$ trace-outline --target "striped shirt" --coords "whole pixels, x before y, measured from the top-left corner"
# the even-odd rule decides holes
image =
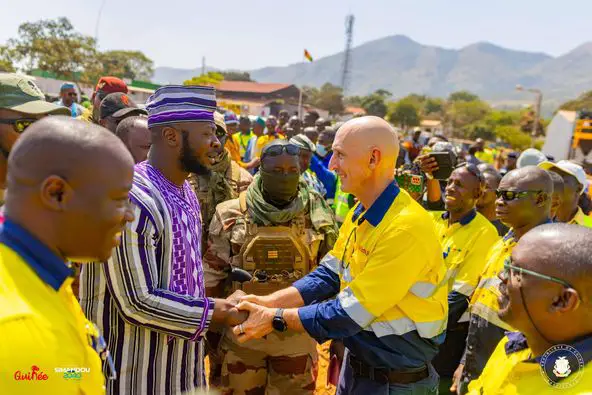
[[[107,381],[108,394],[178,394],[204,385],[202,337],[209,325],[213,311],[214,301],[205,297],[201,256],[201,221],[197,199],[187,181],[182,187],[175,186],[147,162],[136,164],[133,187],[129,197],[134,208],[135,220],[128,224],[122,235],[121,246],[115,249],[109,262],[84,265],[81,275],[81,305],[87,317],[97,325],[103,333],[115,363],[118,379]]]

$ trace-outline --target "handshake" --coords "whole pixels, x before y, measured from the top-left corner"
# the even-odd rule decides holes
[[[241,290],[237,290],[226,299],[227,312],[226,317],[223,322],[226,326],[230,327],[240,343],[243,343],[249,340],[261,338],[273,331],[272,322],[275,315],[276,309],[270,307],[271,301],[264,296],[248,295]]]

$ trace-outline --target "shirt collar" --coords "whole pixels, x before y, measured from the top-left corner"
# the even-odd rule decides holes
[[[525,335],[520,332],[506,332],[506,336],[508,337],[508,341],[505,345],[506,356],[529,348]],[[577,350],[582,356],[585,364],[592,360],[592,335],[588,335],[568,344]],[[540,362],[540,357],[536,357],[527,361],[531,362]]]
[[[476,217],[477,213],[476,209],[474,208],[470,211],[458,221],[459,224],[463,226],[467,225]],[[448,219],[450,215],[448,211],[445,211],[442,215],[442,219],[448,220],[446,219]]]
[[[511,239],[516,242],[515,237],[516,237],[514,231],[512,227],[506,234],[503,239],[505,241],[507,241]],[[539,224],[540,225],[552,223],[555,222],[551,219],[547,218],[545,221]]]
[[[376,227],[382,220],[401,190],[394,181],[389,184],[381,194],[362,216],[363,217],[359,218],[362,213],[365,209],[361,203],[358,204],[354,210],[352,218],[353,221],[359,220],[360,225],[366,219],[372,226]]]
[[[23,258],[26,263],[31,267],[42,280],[57,291],[65,281],[67,277],[73,275],[73,270],[67,266],[63,259],[59,257],[45,245],[24,228],[8,219],[6,219],[0,230],[0,242],[12,249]]]

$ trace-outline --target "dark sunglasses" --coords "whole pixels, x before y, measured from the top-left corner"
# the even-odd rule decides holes
[[[539,194],[543,192],[541,191],[519,191],[499,190],[500,189],[496,190],[496,194],[497,198],[501,198],[505,201],[512,201],[517,199],[521,199],[531,194]]]
[[[557,283],[563,285],[564,287],[574,289],[572,285],[565,281],[561,279],[526,269],[514,265],[510,256],[504,262],[504,268],[503,272],[504,278],[508,279],[508,275],[515,275],[515,273],[519,273],[520,275],[525,274],[541,279]]]
[[[27,128],[35,122],[38,120],[34,119],[16,119],[10,120],[0,119],[0,124],[5,124],[12,125],[14,130],[18,133],[21,133]]]
[[[300,153],[300,147],[292,144],[283,145],[279,145],[271,145],[264,148],[261,155],[261,160],[266,156],[276,157],[282,155],[283,152],[285,152],[289,155],[294,156],[298,156]]]

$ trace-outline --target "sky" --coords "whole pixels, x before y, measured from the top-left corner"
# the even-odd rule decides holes
[[[545,53],[556,56],[566,53],[584,42],[592,39],[592,2],[588,0],[496,0],[294,0],[228,0],[222,1],[180,0],[0,0],[0,45],[15,36],[20,23],[63,16],[68,17],[78,31],[98,38],[100,50],[121,49],[142,51],[159,66],[186,68],[200,68],[203,55],[209,67],[248,70],[268,66],[282,66],[302,61],[303,48],[307,48],[314,58],[318,58],[342,51],[345,44],[345,16],[351,12],[355,17],[353,40],[354,46],[376,39],[395,34],[405,35],[422,44],[457,49],[476,42],[487,41],[507,48]]]

